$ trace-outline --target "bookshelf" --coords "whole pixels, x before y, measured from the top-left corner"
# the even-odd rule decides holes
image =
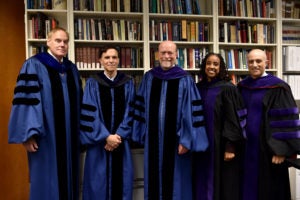
[[[97,52],[97,48],[109,44],[119,46],[121,52],[126,52],[126,49],[131,49],[130,53],[132,58],[129,65],[121,59],[120,70],[133,74],[142,75],[155,65],[155,52],[161,40],[170,39],[175,41],[179,50],[178,62],[188,71],[193,74],[197,74],[199,64],[206,53],[210,51],[219,52],[224,56],[232,74],[239,76],[247,74],[247,66],[245,66],[245,55],[247,50],[254,48],[262,48],[270,53],[270,65],[268,71],[280,77],[283,75],[283,67],[282,54],[282,47],[289,45],[281,36],[284,28],[288,24],[292,26],[300,25],[299,19],[283,18],[281,11],[286,2],[273,0],[261,6],[249,5],[249,2],[265,2],[260,0],[216,0],[210,1],[196,0],[166,0],[162,1],[154,0],[143,1],[139,0],[117,0],[111,1],[103,0],[86,2],[95,2],[95,6],[84,4],[85,1],[67,1],[65,8],[53,9],[45,9],[46,5],[42,6],[37,5],[29,6],[30,2],[36,1],[25,1],[26,56],[28,57],[40,50],[44,51],[45,37],[32,37],[32,26],[36,26],[32,22],[34,16],[42,14],[47,16],[51,25],[55,19],[59,25],[67,29],[70,34],[70,40],[69,59],[76,63],[83,76],[87,76],[92,73],[101,69],[94,56]],[[256,35],[258,41],[252,41],[254,37],[248,28],[261,30],[266,33],[264,37],[257,37],[261,34]],[[112,35],[108,38],[101,34],[104,30]],[[247,38],[242,38],[240,32],[245,33]],[[176,5],[181,2],[181,11]],[[134,33],[127,28],[133,26]],[[126,28],[125,33],[119,29],[124,29],[124,23]],[[97,2],[105,2],[105,6],[100,4]],[[106,25],[99,29],[101,23]],[[92,29],[90,35],[86,30]],[[107,30],[109,21],[111,28]],[[182,28],[187,30],[184,34]],[[177,36],[173,34],[177,31]],[[256,13],[265,13],[260,15]]]
[[[281,45],[282,55],[282,75],[284,80],[290,84],[293,93],[298,105],[300,105],[300,92],[299,88],[300,74],[300,57],[299,53],[300,49],[300,2],[299,0],[283,0],[281,6],[282,4],[282,19],[281,17],[282,25],[282,41]]]

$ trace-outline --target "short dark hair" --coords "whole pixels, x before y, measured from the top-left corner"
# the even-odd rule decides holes
[[[110,49],[113,49],[117,51],[118,57],[120,57],[119,47],[113,46],[106,46],[104,47],[100,47],[99,54],[98,53],[98,58],[101,58],[102,54],[106,52]]]

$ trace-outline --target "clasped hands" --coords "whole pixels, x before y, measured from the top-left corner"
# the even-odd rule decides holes
[[[122,143],[122,139],[121,136],[120,136],[117,134],[110,134],[106,139],[105,150],[109,151],[113,151],[115,149]]]

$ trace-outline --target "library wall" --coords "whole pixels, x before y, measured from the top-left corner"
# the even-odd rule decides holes
[[[27,159],[25,149],[20,145],[14,145],[8,144],[8,129],[7,131],[10,109],[13,96],[13,92],[16,81],[16,77],[25,58],[25,44],[24,21],[24,1],[0,1],[0,36],[1,40],[0,57],[0,92],[1,96],[0,101],[0,148],[1,146],[0,155],[1,160],[0,163],[0,175],[1,179],[0,184],[0,199],[11,200],[27,200],[29,191],[28,176]]]

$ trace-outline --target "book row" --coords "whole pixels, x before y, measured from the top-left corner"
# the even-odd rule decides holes
[[[300,56],[299,54],[300,50],[300,46],[285,46],[282,48],[282,52],[283,58],[282,56],[283,67],[284,71],[289,71],[300,72]]]
[[[282,42],[285,44],[300,44],[300,26],[292,25],[283,25],[282,34]]]
[[[270,44],[275,42],[275,28],[274,26],[270,24],[254,23],[250,24],[246,21],[242,21],[238,20],[237,21],[230,23],[225,22],[219,24],[219,42],[223,42],[228,43],[226,42],[235,43],[251,43],[266,44]]]
[[[172,14],[202,14],[201,10],[201,6],[198,0],[153,0],[149,0],[149,12],[152,13]],[[204,1],[200,1],[203,2],[204,4]]]
[[[74,10],[83,11],[93,11],[112,12],[142,12],[142,2],[144,1],[138,0],[74,0]]]
[[[222,16],[232,16],[249,17],[270,18],[271,18],[275,17],[274,2],[274,0],[218,0],[219,6],[219,15]]]
[[[155,41],[169,40],[176,41],[194,41],[192,42],[201,41],[209,41],[209,24],[205,22],[193,21],[182,20],[180,21],[165,21],[151,20],[151,22],[149,26],[150,34],[149,36],[150,40]]]
[[[98,59],[99,57],[99,52],[101,48],[102,47],[83,46],[85,47],[76,47],[75,50],[75,62],[79,70],[99,70],[101,67]],[[122,68],[141,68],[143,65],[143,50],[142,48],[120,47],[116,47],[119,49],[120,59],[119,67]]]
[[[63,10],[67,9],[67,0],[27,0],[27,9],[54,9]]]
[[[290,18],[299,19],[300,17],[300,1],[298,0],[282,0],[282,17],[285,18]]]
[[[300,75],[283,75],[283,80],[287,82],[289,84],[292,91],[293,95],[295,99],[300,99],[300,89],[299,91],[300,83]]]
[[[103,19],[96,19],[78,18],[74,20],[74,35],[75,39],[84,40],[142,40],[142,24],[138,21],[119,19],[121,20]]]
[[[208,47],[202,47],[200,48],[178,48],[177,53],[177,64],[184,69],[195,69],[200,68],[200,65],[205,56],[209,51]],[[158,66],[159,66],[159,55],[158,50],[154,48],[150,48],[150,67],[152,68]]]
[[[225,62],[229,70],[234,69],[248,69],[247,58],[247,57],[249,50],[243,49],[220,49],[220,53],[225,60]],[[272,51],[266,50],[265,50],[267,57],[267,61],[268,61],[266,69],[273,69],[276,68],[272,66],[273,55]]]
[[[28,37],[31,39],[45,39],[50,30],[57,26],[59,23],[59,21],[52,17],[49,17],[42,13],[38,12],[38,13],[31,15],[31,17],[29,17],[27,25],[28,25]]]

